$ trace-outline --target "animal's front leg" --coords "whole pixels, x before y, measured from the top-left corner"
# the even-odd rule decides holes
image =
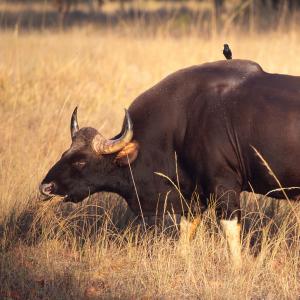
[[[178,249],[182,257],[183,257],[188,260],[191,248],[191,242],[195,237],[198,226],[199,225],[201,221],[201,217],[200,216],[196,216],[194,217],[182,215],[180,221],[180,233],[178,243]]]
[[[188,243],[192,241],[195,237],[197,229],[201,221],[201,216],[199,215],[192,217],[189,216],[187,217],[183,215],[182,217],[181,215],[180,226],[180,241],[183,243]]]
[[[193,241],[196,235],[197,230],[201,222],[203,213],[206,211],[207,207],[207,202],[202,202],[202,201],[205,197],[206,196],[202,193],[198,195],[200,195],[200,202],[198,199],[196,203],[192,203],[188,212],[186,212],[181,216],[180,225],[180,239],[182,240],[186,240],[186,242],[190,242]]]

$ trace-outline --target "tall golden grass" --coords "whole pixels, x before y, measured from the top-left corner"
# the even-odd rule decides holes
[[[17,30],[0,32],[0,110],[1,114],[0,143],[0,298],[25,299],[170,298],[229,299],[258,299],[299,298],[300,288],[299,223],[284,202],[271,200],[251,194],[244,195],[242,202],[245,227],[243,234],[244,249],[242,270],[238,272],[232,268],[228,255],[225,241],[211,208],[203,217],[194,241],[184,247],[185,253],[172,236],[153,230],[144,231],[139,227],[130,226],[132,218],[126,210],[125,201],[114,195],[100,194],[77,205],[52,202],[41,204],[38,200],[38,185],[49,168],[70,144],[69,121],[73,108],[79,104],[79,126],[93,126],[109,137],[118,132],[123,118],[123,108],[128,106],[136,96],[170,73],[184,67],[222,59],[222,46],[225,41],[231,46],[235,58],[251,59],[259,63],[266,71],[293,74],[300,74],[300,39],[299,30],[295,29],[285,32],[254,33],[250,35],[241,34],[235,31],[226,36],[218,35],[203,37],[195,30],[186,35],[174,36],[162,31],[148,36],[139,27],[114,31],[110,29],[98,30],[88,27],[71,29],[63,32],[50,31],[21,33]],[[298,213],[297,204],[293,209]]]

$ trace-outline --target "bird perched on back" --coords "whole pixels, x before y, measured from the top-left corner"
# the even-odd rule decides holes
[[[228,44],[224,44],[223,54],[227,60],[232,59],[232,53],[230,49]]]

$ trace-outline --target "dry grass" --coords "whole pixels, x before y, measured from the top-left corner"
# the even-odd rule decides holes
[[[150,230],[145,233],[137,227],[127,226],[132,219],[126,210],[124,203],[114,195],[101,194],[79,205],[50,203],[38,204],[37,186],[47,170],[70,144],[69,119],[74,106],[79,105],[79,121],[81,126],[88,125],[98,128],[107,136],[111,136],[119,130],[123,117],[123,106],[127,107],[137,95],[171,72],[186,66],[222,59],[221,50],[225,41],[231,45],[235,57],[256,60],[267,71],[294,74],[300,74],[300,39],[299,30],[294,29],[284,33],[277,32],[265,34],[217,36],[205,38],[195,31],[186,36],[174,37],[163,31],[149,37],[139,28],[126,28],[122,31],[83,29],[75,28],[65,32],[0,32],[0,111],[1,115],[0,136],[0,213],[0,298],[17,299],[157,298],[246,299],[299,298],[300,291],[299,276],[299,226],[294,217],[285,218],[287,207],[282,203],[256,198],[252,195],[246,195],[242,205],[245,210],[244,255],[244,269],[238,274],[233,270],[227,254],[226,245],[211,209],[204,217],[194,241],[182,252],[182,248],[171,236]],[[273,221],[264,215],[271,216],[276,211]]]

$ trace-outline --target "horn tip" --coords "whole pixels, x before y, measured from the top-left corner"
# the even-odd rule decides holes
[[[124,111],[125,109],[126,120],[127,118],[128,129],[132,130],[133,126],[133,124],[129,113],[128,109],[125,108]]]
[[[71,132],[71,138],[73,139],[75,137],[76,133],[79,129],[77,118],[77,112],[78,106],[76,106],[72,114],[71,119],[71,126],[70,124]]]

